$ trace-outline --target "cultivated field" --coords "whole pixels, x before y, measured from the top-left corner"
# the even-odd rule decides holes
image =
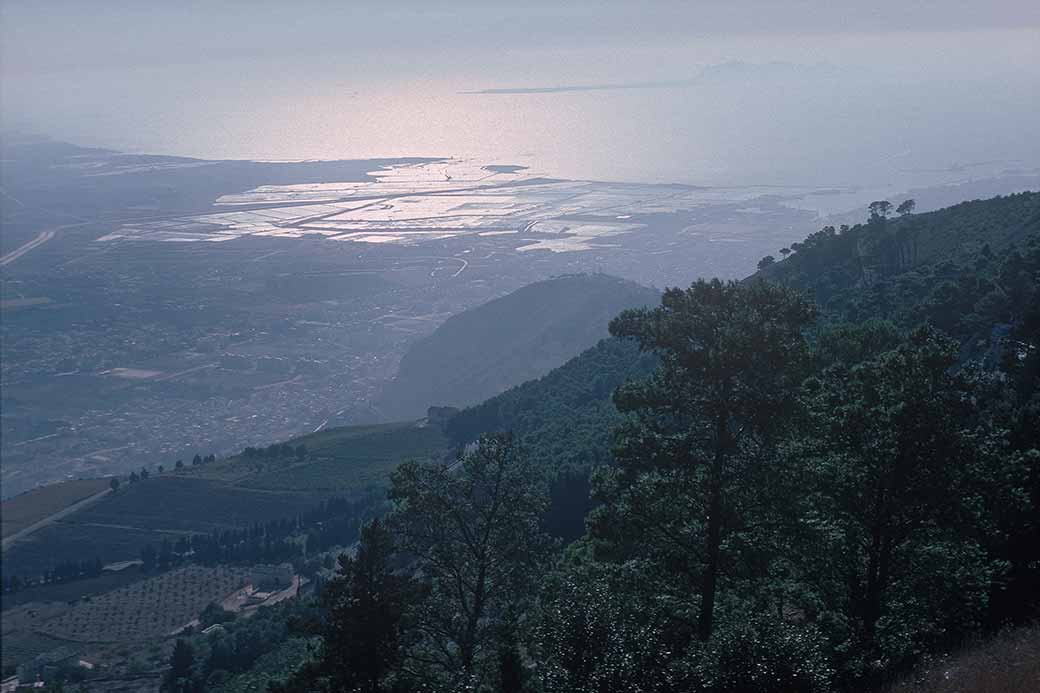
[[[29,661],[40,654],[57,650],[63,648],[67,645],[64,641],[36,632],[35,628],[47,620],[58,616],[70,607],[64,604],[54,603],[50,604],[37,604],[5,610],[0,621],[0,631],[2,631],[2,660],[4,668]]]
[[[4,552],[4,570],[7,575],[39,576],[59,561],[101,560],[106,563],[139,558],[141,549],[148,544],[160,544],[165,538],[174,541],[181,535],[244,527],[260,522],[294,516],[313,508],[325,497],[320,494],[306,494],[251,490],[207,480],[166,475],[122,487],[118,493],[112,494],[60,521],[44,527],[23,541],[19,541]]]
[[[112,571],[104,571],[100,576],[59,583],[50,583],[21,589],[15,592],[3,594],[0,604],[4,611],[29,602],[70,602],[106,592],[148,578],[148,573],[142,572],[138,566],[132,566],[116,572]]]
[[[129,528],[83,525],[72,522],[58,522],[42,528],[25,541],[18,542],[3,553],[4,575],[17,575],[29,578],[39,577],[62,561],[92,561],[99,558],[105,563],[140,558],[140,550],[147,544],[159,542],[166,536],[175,541],[176,535],[163,534],[154,531]]]
[[[36,632],[49,636],[79,642],[134,642],[167,636],[189,623],[210,603],[219,600],[242,585],[247,575],[244,571],[224,567],[206,568],[199,566],[188,566],[83,601],[46,620],[36,628]]]
[[[335,429],[305,437],[292,443],[307,445],[308,459],[301,463],[266,468],[240,481],[241,485],[259,489],[334,492],[354,491],[385,484],[389,473],[401,462],[409,460],[430,461],[442,455],[449,445],[439,428],[408,423]]]
[[[3,636],[4,645],[0,653],[2,653],[2,665],[5,669],[31,660],[40,654],[57,650],[65,645],[64,641],[48,636],[37,633],[27,632],[13,632],[9,634],[5,632]]]
[[[80,525],[122,526],[153,531],[199,533],[244,526],[295,515],[314,507],[321,498],[316,496],[287,493],[260,492],[210,480],[170,474],[166,474],[127,487],[111,497],[76,514],[73,520]]]
[[[414,422],[384,424],[334,428],[288,440],[291,446],[305,445],[307,452],[305,459],[232,456],[198,468],[192,467],[184,472],[185,476],[233,483],[237,486],[269,490],[330,491],[347,493],[385,482],[385,474],[397,464],[410,459],[429,460],[443,454],[450,445],[438,427],[418,425]]]
[[[104,490],[109,484],[109,479],[83,479],[48,485],[29,491],[4,501],[0,507],[0,523],[4,539],[80,501]]]
[[[296,516],[312,509],[329,496],[348,496],[386,483],[388,473],[405,460],[431,461],[442,457],[451,447],[439,428],[408,423],[336,428],[295,439],[290,444],[307,446],[305,459],[236,456],[174,473],[168,472],[134,484],[126,484],[118,491],[18,541],[4,553],[4,568],[7,575],[38,576],[51,568],[57,560],[114,562],[139,558],[142,547],[186,534],[207,533]]]

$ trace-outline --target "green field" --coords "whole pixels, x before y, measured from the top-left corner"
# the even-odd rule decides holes
[[[218,481],[172,475],[165,475],[127,486],[101,502],[76,513],[68,522],[73,524],[135,529],[177,533],[204,533],[292,516],[312,508],[320,499],[316,495],[257,491]]]
[[[301,463],[266,469],[240,481],[242,485],[258,489],[308,491],[330,491],[356,490],[383,484],[391,470],[405,460],[431,461],[443,455],[448,449],[448,443],[439,428],[428,426],[390,424],[386,425],[334,429],[292,441],[293,445],[306,444],[309,458]]]
[[[92,561],[99,558],[105,563],[140,558],[140,551],[146,544],[161,541],[164,536],[175,540],[177,535],[164,534],[153,530],[124,527],[103,527],[66,522],[59,522],[43,528],[24,541],[16,543],[3,554],[4,575],[16,575],[35,578],[42,575],[59,561]]]
[[[388,471],[404,460],[432,460],[443,456],[451,446],[439,428],[410,422],[398,423],[334,428],[293,439],[288,443],[293,446],[304,445],[308,451],[305,459],[232,456],[201,467],[192,467],[183,472],[184,476],[232,483],[238,486],[258,489],[287,491],[352,492],[383,483]]]

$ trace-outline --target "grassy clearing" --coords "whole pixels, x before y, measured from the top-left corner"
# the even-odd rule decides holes
[[[250,488],[272,490],[321,491],[331,492],[349,490],[361,490],[368,487],[386,484],[389,473],[399,464],[398,460],[377,460],[366,460],[362,466],[333,460],[322,460],[291,468],[277,470],[253,477],[243,483]]]
[[[82,479],[52,484],[35,489],[6,500],[0,506],[0,525],[4,538],[22,530],[80,501],[106,489],[111,481],[107,479]]]
[[[139,558],[141,549],[148,544],[159,544],[165,539],[174,541],[182,535],[245,527],[256,523],[293,516],[314,508],[327,494],[252,490],[210,481],[168,475],[129,485],[65,519],[42,528],[4,553],[4,572],[9,575],[38,576],[50,569],[59,560],[92,561],[99,558],[105,563]]]

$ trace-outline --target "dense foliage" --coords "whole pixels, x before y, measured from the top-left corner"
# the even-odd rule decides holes
[[[592,348],[541,378],[516,387],[479,405],[465,409],[453,416],[446,425],[446,433],[458,447],[477,439],[483,432],[510,431],[520,440],[530,461],[549,481],[550,504],[544,517],[544,528],[555,536],[573,541],[584,531],[584,517],[591,506],[589,477],[591,470],[611,462],[612,430],[622,418],[611,400],[612,391],[628,380],[650,374],[657,360],[653,355],[640,353],[636,345],[616,338],[602,340]]]
[[[1036,273],[1040,267],[1040,193],[1031,192],[965,203],[927,214],[906,214],[894,220],[877,214],[866,223],[838,229],[829,225],[789,249],[793,251],[784,262],[768,263],[759,273],[767,279],[806,290],[830,322],[855,322],[879,317],[908,328],[927,321],[965,345],[971,340],[988,340],[992,329],[1020,322],[1024,310],[1035,303]]]
[[[517,645],[520,618],[529,608],[552,544],[537,528],[546,497],[525,456],[509,435],[483,436],[474,450],[462,456],[452,465],[423,466],[406,463],[393,474],[391,496],[395,506],[385,525],[377,519],[364,529],[356,558],[343,557],[338,578],[327,586],[321,601],[328,611],[322,631],[323,645],[319,658],[296,673],[277,690],[381,691],[386,690],[507,690],[524,678]],[[394,551],[406,567],[401,576],[393,572]]]
[[[264,608],[250,618],[227,621],[210,633],[177,640],[162,686],[163,690],[172,693],[194,693],[198,691],[236,690],[236,678],[252,670],[257,660],[278,650],[285,644],[306,639],[298,635],[299,624],[315,622],[317,615],[316,609],[304,602],[292,601]],[[306,648],[296,647],[297,652],[309,652]]]
[[[660,307],[625,312],[611,324],[615,336],[550,375],[455,415],[446,432],[466,451],[454,462],[403,465],[393,476],[390,517],[364,531],[357,558],[343,560],[339,578],[326,590],[320,659],[287,679],[282,690],[309,690],[307,672],[319,671],[348,691],[483,691],[680,692],[861,690],[890,681],[933,653],[949,652],[973,636],[1040,617],[1040,195],[1025,194],[914,217],[912,204],[900,205],[901,219],[887,219],[891,206],[879,200],[868,223],[847,230],[825,229],[761,270],[774,283],[702,281],[666,292]],[[597,466],[586,533],[558,551],[541,531],[561,518],[546,508],[549,498],[566,505],[568,493],[584,493],[582,470]],[[817,311],[798,290],[807,289],[821,306]],[[590,507],[584,496],[571,502],[583,512]],[[516,436],[480,434],[506,428]]]

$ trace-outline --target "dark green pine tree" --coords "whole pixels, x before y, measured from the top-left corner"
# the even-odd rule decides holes
[[[625,557],[635,554],[659,563],[664,572],[679,576],[678,592],[699,595],[695,631],[701,641],[711,638],[727,522],[738,514],[739,494],[754,492],[754,470],[767,461],[766,449],[792,407],[809,358],[803,331],[814,321],[814,308],[792,290],[763,282],[745,283],[701,280],[686,290],[669,289],[658,308],[627,310],[610,323],[613,336],[637,339],[642,349],[659,354],[660,368],[648,379],[623,385],[614,395],[618,409],[631,415],[617,433],[617,470],[601,478],[600,493],[608,502],[593,523],[593,532]]]
[[[196,689],[192,676],[192,668],[194,664],[195,654],[194,649],[188,641],[183,639],[177,639],[170,661],[170,669],[167,673],[161,690],[173,693],[187,693]]]
[[[807,431],[788,452],[808,467],[810,483],[803,495],[814,500],[803,524],[817,526],[822,541],[817,560],[807,564],[805,574],[819,594],[839,595],[828,600],[844,606],[841,621],[850,627],[844,637],[862,660],[899,663],[930,647],[951,647],[950,636],[976,628],[984,619],[990,585],[1002,581],[1002,563],[991,553],[990,538],[1001,536],[998,525],[1004,518],[1019,517],[1023,503],[1024,459],[1006,448],[1005,434],[977,410],[982,395],[967,369],[956,371],[959,345],[932,328],[918,328],[901,345],[854,366],[839,361],[805,384]]]
[[[340,555],[338,576],[325,587],[320,600],[329,615],[322,630],[323,642],[318,660],[294,674],[286,683],[271,687],[271,691],[352,691],[364,693],[376,693],[393,689],[388,681],[402,658],[402,619],[413,592],[409,578],[395,574],[391,566],[395,542],[382,521],[376,519],[362,529],[361,538],[356,557]]]

